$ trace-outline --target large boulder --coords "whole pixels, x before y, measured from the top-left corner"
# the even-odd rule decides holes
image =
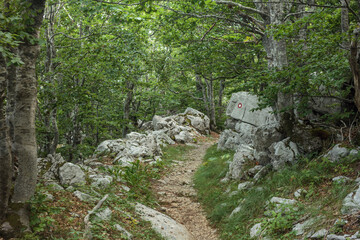
[[[273,167],[275,170],[279,170],[284,167],[286,163],[292,163],[296,160],[296,156],[298,156],[299,152],[296,144],[290,141],[290,137],[285,139],[279,142],[273,143],[269,148],[271,154],[270,155],[271,163]]]
[[[74,186],[78,185],[82,185],[86,183],[85,176],[85,174],[79,166],[75,164],[71,163],[67,162],[69,163],[65,163],[63,166],[59,168],[59,173],[60,183],[63,185],[70,185]]]
[[[160,234],[164,239],[171,240],[193,240],[192,236],[185,226],[177,222],[168,216],[159,212],[139,203],[137,203],[135,207],[135,211],[139,214],[142,219],[150,222],[154,230]]]
[[[276,116],[272,113],[273,109],[269,107],[261,110],[253,110],[259,107],[258,102],[259,102],[258,97],[248,92],[240,92],[232,94],[231,98],[226,111],[226,115],[243,122],[248,123],[256,127],[269,124],[277,123]]]

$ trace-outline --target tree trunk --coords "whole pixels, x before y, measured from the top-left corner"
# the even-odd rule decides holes
[[[353,75],[354,87],[355,94],[354,99],[355,104],[359,112],[360,110],[360,82],[359,59],[358,48],[358,44],[360,29],[356,29],[354,33],[354,38],[351,43],[350,50],[350,54],[349,61]]]
[[[7,73],[6,68],[6,63],[4,58],[0,54],[0,167],[0,225],[5,218],[7,213],[11,187],[12,183],[11,181],[13,169],[12,162],[10,144],[8,128],[6,122],[5,114],[3,110],[5,101],[6,77]]]
[[[287,67],[288,65],[287,53],[285,40],[280,39],[280,40],[275,39],[273,35],[267,35],[263,37],[263,42],[267,55],[268,61],[268,65],[269,69],[276,71],[280,71]],[[294,121],[294,113],[292,108],[293,104],[293,97],[291,93],[286,93],[280,89],[277,95],[276,108],[278,112],[278,117],[282,133],[286,135],[286,136],[290,136],[292,133]],[[268,20],[271,25],[275,27],[283,23],[284,16],[286,8],[287,1],[283,0],[269,4],[269,12],[270,18],[264,20]],[[288,79],[279,79],[279,85],[285,85],[288,81]]]
[[[197,82],[201,89],[202,93],[202,97],[204,105],[204,107],[208,116],[210,116],[210,115],[209,107],[207,99],[206,89],[204,85],[200,76],[198,75],[196,75],[196,78]]]
[[[210,127],[212,131],[216,130],[216,121],[215,106],[214,95],[213,84],[213,80],[212,78],[208,79],[205,78],[204,77],[207,88],[208,103],[209,109]]]
[[[348,0],[341,0],[342,9],[341,10],[341,30],[343,34],[347,34],[349,30],[349,12],[348,7],[350,3],[350,1]],[[348,40],[344,40],[343,43],[343,47],[348,51],[350,48],[350,43]]]
[[[126,84],[126,89],[127,93],[126,94],[126,98],[124,104],[124,115],[123,120],[124,118],[124,124],[122,133],[122,137],[125,138],[128,132],[128,125],[130,121],[131,104],[133,100],[133,92],[135,84],[130,81],[127,81]]]
[[[219,92],[218,101],[218,119],[221,119],[224,111],[224,109],[222,105],[223,95],[225,87],[225,79],[221,79],[220,82]]]
[[[15,99],[14,124],[14,152],[19,164],[19,173],[15,182],[14,192],[12,198],[12,203],[26,203],[34,195],[37,178],[37,153],[35,131],[35,115],[37,95],[37,83],[35,67],[37,58],[39,54],[40,48],[37,43],[33,44],[28,40],[27,40],[19,46],[19,53],[21,58],[24,63],[18,70],[17,80],[15,86]],[[25,2],[31,2],[31,6],[27,10],[34,19],[33,23],[29,28],[33,30],[30,33],[32,37],[37,39],[39,35],[39,31],[42,22],[45,0],[34,0]]]

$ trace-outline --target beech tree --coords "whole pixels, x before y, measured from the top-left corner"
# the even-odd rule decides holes
[[[28,213],[26,204],[34,194],[37,180],[37,152],[35,130],[35,117],[37,94],[37,81],[35,69],[36,61],[40,49],[38,43],[39,32],[42,22],[45,0],[35,0],[31,1],[24,1],[14,2],[10,1],[2,2],[1,14],[9,18],[18,18],[22,28],[20,32],[12,32],[14,28],[9,21],[5,28],[9,34],[19,34],[23,37],[17,40],[20,42],[12,52],[18,55],[21,60],[21,64],[17,68],[10,71],[6,61],[13,62],[2,52],[0,64],[1,74],[0,80],[1,88],[0,110],[1,143],[0,159],[1,169],[1,189],[0,218],[2,225],[2,230],[7,234],[18,234],[20,229],[29,227]],[[5,88],[8,107],[12,110],[7,110],[7,117],[4,110]],[[7,218],[19,220],[6,223]],[[15,174],[11,171],[15,168],[16,170]],[[11,181],[14,176],[15,182]],[[7,119],[8,124],[4,123]],[[11,128],[9,132],[9,125]]]

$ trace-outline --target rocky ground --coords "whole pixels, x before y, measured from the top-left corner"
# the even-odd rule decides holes
[[[186,162],[177,161],[171,172],[156,182],[153,186],[154,191],[156,192],[163,212],[185,226],[195,239],[202,239],[213,240],[218,239],[216,231],[213,227],[211,227],[200,205],[196,200],[196,192],[193,187],[192,179],[196,170],[201,164],[207,149],[215,143],[216,139],[211,139],[200,143],[193,149],[189,151],[186,158]]]

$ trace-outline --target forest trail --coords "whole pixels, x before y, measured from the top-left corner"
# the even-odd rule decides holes
[[[195,240],[199,240],[203,239],[210,240],[218,240],[216,229],[211,227],[200,204],[196,199],[196,192],[193,187],[193,177],[197,169],[201,164],[207,149],[215,143],[217,139],[211,138],[197,144],[196,148],[190,150],[187,154],[186,161],[179,161],[174,164],[171,172],[166,175],[161,179],[156,182],[153,186],[154,192],[156,192],[162,209],[161,210],[178,222],[184,225],[193,236]]]

